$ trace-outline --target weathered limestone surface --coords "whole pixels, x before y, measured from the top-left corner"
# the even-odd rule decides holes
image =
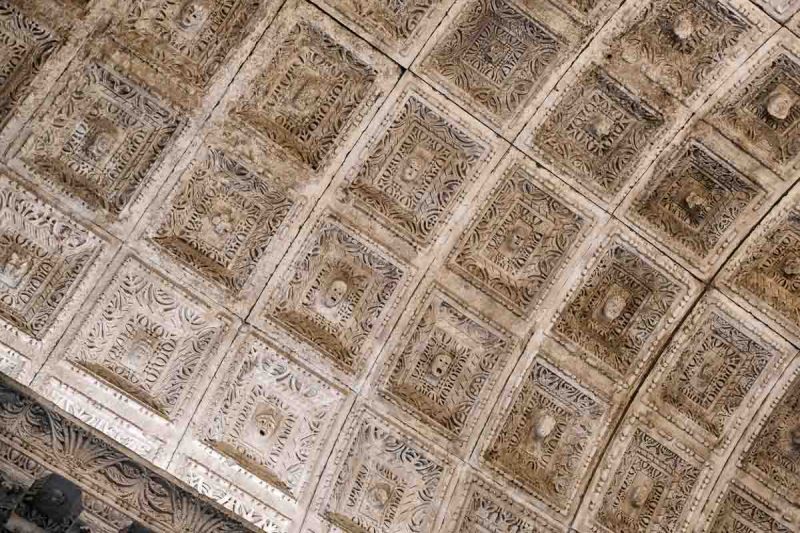
[[[230,511],[218,527],[149,517],[158,531],[234,531],[232,516],[267,533],[800,532],[800,65],[800,0],[0,0],[0,370],[143,459],[165,470]],[[22,506],[23,495],[83,475],[87,463],[26,464],[1,433],[0,467],[16,464],[4,498]],[[79,520],[91,531],[116,533],[135,519],[125,478],[84,491]],[[168,491],[173,515],[185,496]],[[20,409],[6,418],[34,424]]]

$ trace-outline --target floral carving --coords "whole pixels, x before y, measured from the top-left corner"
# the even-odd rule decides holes
[[[667,120],[661,112],[633,94],[599,65],[591,65],[573,84],[549,113],[542,124],[533,132],[532,143],[535,153],[607,202],[634,177],[634,172],[648,150],[666,128]]]
[[[664,333],[663,325],[672,309],[685,294],[685,289],[678,281],[671,278],[629,245],[617,238],[610,243],[600,256],[576,292],[556,320],[553,330],[557,338],[576,348],[587,360],[605,374],[615,380],[633,378],[641,371],[636,367],[647,355],[645,346]]]
[[[473,533],[496,532],[533,533],[555,533],[559,530],[532,511],[513,501],[502,491],[494,487],[473,474],[470,478],[459,484],[461,494],[459,494],[459,508],[447,513],[449,517],[445,530],[450,533],[461,533],[468,532]]]
[[[720,438],[729,421],[737,412],[743,401],[773,358],[773,353],[758,340],[745,332],[728,317],[717,311],[713,311],[699,325],[682,348],[675,367],[671,370],[658,390],[658,399],[685,415],[702,429],[716,438]]]
[[[482,460],[490,468],[542,500],[559,512],[566,514],[576,501],[577,493],[602,433],[608,407],[605,401],[575,383],[541,360],[537,360],[527,373],[521,386],[514,396],[506,416],[498,424],[488,445],[482,453]]]
[[[423,303],[419,313],[411,325],[398,352],[388,364],[387,373],[380,387],[380,394],[429,424],[451,441],[464,442],[473,428],[477,416],[509,358],[514,345],[508,334],[476,317],[461,304],[440,290],[433,290]]]
[[[648,530],[657,525],[660,531],[673,532],[680,530],[685,509],[695,485],[700,477],[700,470],[698,466],[677,453],[648,432],[637,428],[626,448],[622,458],[611,479],[606,493],[595,520],[608,533],[630,533]]]
[[[364,241],[349,228],[331,218],[325,218],[318,225],[292,266],[288,278],[275,297],[276,302],[269,317],[321,352],[336,367],[351,375],[361,372],[365,364],[364,355],[365,343],[379,331],[386,314],[392,307],[405,283],[405,268],[380,249]]]
[[[85,289],[87,276],[101,265],[106,255],[103,250],[108,246],[99,236],[78,224],[14,182],[2,176],[0,180],[0,338],[20,349],[24,348],[29,356],[36,355],[34,346],[50,348],[60,332],[56,326],[57,322],[65,324],[72,316],[64,316],[66,306],[74,308]]]
[[[591,222],[585,215],[543,187],[524,164],[514,164],[509,169],[485,208],[464,236],[449,260],[448,266],[478,288],[520,316],[529,315],[538,303]]]
[[[194,383],[209,370],[209,364],[215,357],[225,334],[232,326],[230,320],[186,294],[133,257],[128,257],[122,262],[106,287],[96,299],[89,314],[84,318],[66,350],[66,360],[96,376],[166,419],[173,420],[179,416],[192,391]]]
[[[114,37],[141,57],[167,74],[179,77],[181,81],[195,88],[204,88],[224,64],[233,50],[240,45],[251,29],[268,0],[133,0],[129,5],[126,12],[113,30]]]
[[[40,114],[42,124],[24,145],[20,157],[27,167],[61,191],[76,198],[99,216],[114,219],[123,218],[145,189],[154,186],[151,180],[164,155],[183,126],[184,120],[180,115],[150,95],[142,88],[102,64],[91,62],[72,76],[66,86]]]
[[[343,402],[343,393],[301,367],[283,355],[275,348],[259,337],[248,334],[231,354],[229,363],[222,374],[224,378],[206,409],[209,422],[200,431],[204,442],[296,500],[311,482],[310,474],[319,458],[321,446]]]
[[[769,57],[755,69],[754,73],[732,89],[727,91],[720,101],[709,111],[708,118],[725,133],[741,143],[768,166],[783,172],[800,154],[800,136],[797,132],[797,124],[800,119],[800,106],[795,105],[800,97],[800,64],[795,55],[776,45]]]
[[[715,532],[768,533],[791,533],[793,529],[773,516],[780,510],[766,508],[763,503],[751,495],[741,487],[732,485],[728,489],[711,528]]]
[[[288,157],[313,171],[320,171],[333,156],[339,141],[359,120],[362,113],[373,97],[378,71],[337,41],[336,37],[311,21],[300,20],[282,36],[269,63],[250,85],[248,92],[232,111],[232,115],[275,146]]]
[[[366,410],[360,412],[347,431],[346,447],[339,450],[335,462],[335,471],[329,481],[328,492],[320,506],[321,515],[338,530],[363,532],[394,531],[409,533],[420,533],[431,530],[433,518],[442,499],[450,474],[450,463],[422,446],[415,439]]]
[[[45,62],[62,44],[60,37],[44,25],[28,17],[9,0],[2,0],[0,4],[0,53],[4,57],[0,73],[0,124],[4,124],[19,103],[30,91],[31,83]]]
[[[690,101],[708,87],[735,58],[738,52],[753,40],[751,33],[759,34],[755,21],[761,22],[760,18],[750,17],[756,11],[718,1],[698,2],[691,0],[671,0],[666,2],[656,1],[639,10],[631,21],[628,29],[614,39],[613,52],[619,54],[623,61],[637,66],[644,75],[662,85],[675,96]]]
[[[482,161],[488,153],[488,146],[474,135],[453,124],[445,115],[415,94],[407,98],[383,135],[371,148],[356,174],[347,185],[343,193],[357,206],[382,221],[391,229],[416,246],[430,245],[476,175]]]
[[[295,200],[268,175],[264,176],[252,171],[221,149],[210,147],[202,150],[183,176],[164,214],[149,234],[148,239],[190,271],[197,273],[219,288],[231,299],[237,298],[248,285],[277,231],[295,211]]]
[[[518,114],[535,95],[549,69],[553,69],[569,47],[564,37],[511,2],[504,0],[472,0],[458,16],[452,27],[435,46],[423,63],[423,69],[441,79],[444,84],[454,86],[463,97],[478,106],[492,124],[503,127]]]
[[[800,420],[797,415],[800,411],[800,380],[796,379],[790,386],[787,392],[771,413],[742,460],[745,469],[750,471],[764,483],[783,497],[797,505],[800,504]]]
[[[737,291],[752,301],[757,301],[775,311],[780,319],[796,329],[800,326],[800,210],[790,210],[768,231],[751,244],[746,255],[742,256],[735,269],[730,272],[728,283]]]
[[[634,202],[632,209],[634,215],[668,240],[700,266],[721,248],[725,238],[746,212],[765,198],[766,191],[732,166],[725,159],[703,144],[700,139],[690,138],[659,169],[653,178],[652,184]]]

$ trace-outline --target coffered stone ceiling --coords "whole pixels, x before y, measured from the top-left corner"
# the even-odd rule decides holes
[[[800,0],[239,0],[0,0],[0,370],[268,533],[800,532],[800,156]]]

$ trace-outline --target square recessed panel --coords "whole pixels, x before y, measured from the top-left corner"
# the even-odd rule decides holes
[[[511,361],[516,344],[509,334],[473,311],[437,286],[429,289],[390,358],[386,361],[377,386],[379,395],[412,417],[418,425],[431,426],[434,433],[442,436],[455,448],[462,448],[476,429],[476,424],[500,376]]]
[[[154,203],[146,218],[146,227],[139,237],[139,245],[154,260],[165,264],[178,274],[188,278],[188,284],[199,284],[222,303],[238,313],[247,314],[261,291],[271,270],[269,265],[282,250],[275,235],[294,221],[300,203],[295,194],[268,172],[254,170],[250,162],[211,142],[201,143],[163,203]]]
[[[180,288],[132,254],[122,253],[115,260],[102,284],[90,298],[82,315],[77,318],[57,349],[56,358],[47,373],[55,372],[53,365],[72,369],[79,374],[91,376],[100,391],[112,391],[120,398],[118,402],[137,405],[143,419],[160,419],[162,424],[181,425],[192,410],[217,364],[221,351],[227,347],[236,325],[236,320]]]
[[[753,0],[755,3],[773,17],[782,23],[787,23],[788,19],[795,15],[800,7],[800,1],[796,0]],[[796,20],[796,16],[792,19]]]
[[[706,531],[741,531],[749,533],[793,533],[797,528],[784,521],[784,517],[780,515],[786,511],[766,502],[763,498],[749,490],[740,483],[734,481],[729,485],[718,506],[710,526]]]
[[[779,177],[764,167],[703,122],[697,122],[680,135],[648,171],[622,205],[620,215],[670,251],[672,256],[701,278],[709,278],[722,266],[723,262],[787,186]]]
[[[443,499],[453,473],[451,460],[404,429],[361,406],[350,415],[348,424],[341,434],[336,450],[327,465],[323,480],[317,490],[312,508],[306,520],[306,527],[317,525],[313,530],[319,533],[330,533],[342,531],[433,531],[436,514],[443,505]]]
[[[723,449],[737,440],[743,430],[742,423],[752,417],[761,400],[796,351],[788,343],[758,322],[718,292],[712,291],[703,298],[673,338],[669,347],[664,351],[644,388],[643,402],[671,420],[688,434],[710,448]]]
[[[685,271],[645,243],[627,232],[610,228],[608,237],[594,253],[591,261],[577,285],[573,287],[555,318],[550,335],[624,389],[640,378],[649,360],[669,334],[677,319],[699,292],[699,284]]]
[[[613,65],[596,63],[592,57],[587,55],[583,62],[562,78],[556,91],[552,93],[520,135],[518,142],[532,157],[545,163],[549,169],[603,207],[614,208],[666,142],[669,136],[688,115],[688,110],[646,79],[629,76],[623,78]]]
[[[476,214],[448,259],[447,267],[495,301],[500,303],[519,316],[529,317],[541,302],[549,288],[564,271],[565,264],[576,255],[578,248],[599,217],[585,199],[568,188],[519,152],[511,151],[493,173],[502,175],[480,213]]]
[[[800,40],[783,28],[742,66],[734,77],[715,93],[705,111],[705,119],[727,136],[785,179],[793,182],[800,152],[800,104]]]
[[[475,182],[485,175],[507,145],[493,133],[409,73],[401,81],[381,115],[377,118],[344,166],[346,174],[340,193],[342,201],[357,208],[418,249],[432,245],[455,210],[463,204],[464,197],[474,188]]]
[[[252,55],[243,66],[234,90],[226,95],[228,117],[237,124],[240,131],[230,134],[240,137],[242,146],[256,142],[265,150],[275,167],[288,167],[311,178],[323,175],[329,177],[355,142],[362,129],[399,77],[399,70],[397,66],[314,7],[304,2],[291,1],[285,5]]]
[[[504,490],[485,479],[467,467],[463,471],[453,499],[449,504],[443,530],[447,533],[465,533],[504,532],[508,531],[516,533],[556,533],[563,530],[535,511],[513,500]]]
[[[233,462],[251,478],[268,484],[273,490],[259,491],[268,502],[270,497],[304,503],[316,482],[328,443],[345,406],[346,394],[302,366],[261,336],[243,331],[230,349],[216,380],[209,388],[209,395],[194,417],[190,438],[182,444],[183,451],[202,463],[204,453],[216,453]],[[242,471],[231,468],[228,477],[234,481],[242,477]],[[196,452],[187,451],[198,446],[204,448]]]
[[[788,376],[792,380],[781,384],[775,391],[773,401],[768,405],[775,405],[760,425],[760,430],[749,439],[749,447],[740,460],[743,470],[751,474],[777,495],[787,500],[797,507],[800,503],[800,421],[797,414],[800,410],[800,379],[796,370]]]
[[[258,325],[268,322],[277,325],[321,355],[325,362],[346,375],[353,377],[361,374],[367,369],[374,352],[374,339],[381,334],[385,321],[396,312],[396,303],[405,289],[409,268],[396,260],[390,253],[361,235],[355,229],[326,214],[316,224],[288,268],[274,284],[264,292],[253,314]]]
[[[671,533],[689,530],[694,515],[699,510],[694,503],[698,491],[702,491],[709,481],[709,474],[704,458],[657,419],[642,418],[639,414],[631,414],[608,447],[584,499],[576,523],[578,529],[595,533],[636,533],[644,531],[656,531]]]
[[[718,285],[738,303],[796,342],[800,337],[800,211],[797,207],[798,192],[792,191],[781,203],[774,207],[769,215],[753,232],[726,265],[719,275]]]
[[[361,37],[365,39],[403,66],[408,67],[436,27],[447,10],[454,2],[450,0],[326,0],[319,3],[322,8],[332,13],[335,17]]]
[[[610,421],[610,406],[607,399],[590,390],[579,380],[565,373],[547,361],[544,354],[540,354],[495,409],[491,429],[481,451],[480,464],[546,505],[566,521],[576,510],[580,491]]]
[[[261,21],[273,15],[280,4],[272,0],[132,0],[126,4],[111,31],[112,37],[164,74],[180,80],[184,90],[191,94],[205,90],[219,71],[226,66],[229,59]]]
[[[553,6],[542,1],[534,5],[518,3],[512,0],[470,0],[456,5],[426,46],[411,69],[426,78],[461,105],[501,134],[511,139],[517,133],[532,110],[530,105],[563,68],[580,38],[581,33],[575,24]]]
[[[117,246],[110,239],[75,221],[12,179],[2,175],[0,179],[0,340],[25,358],[13,374],[18,378],[31,377],[50,352],[109,261]]]
[[[162,168],[186,123],[183,112],[154,94],[145,82],[156,82],[128,75],[120,65],[123,61],[133,71],[136,64],[133,59],[113,52],[113,47],[92,52],[74,61],[64,83],[60,84],[38,112],[32,125],[27,126],[31,133],[12,163],[56,195],[63,197],[88,217],[120,236],[125,236],[157,191],[165,176]]]
[[[609,52],[648,78],[662,86],[674,96],[690,106],[700,103],[712,92],[718,82],[743,61],[777,29],[777,24],[746,0],[697,1],[693,0],[644,0],[627,4],[609,23],[613,28]]]

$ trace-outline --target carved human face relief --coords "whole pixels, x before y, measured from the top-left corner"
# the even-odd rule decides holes
[[[177,19],[178,26],[183,30],[189,32],[198,32],[210,15],[209,9],[205,0],[187,0],[183,5],[178,12]]]
[[[627,306],[630,299],[630,294],[626,289],[617,285],[612,285],[608,290],[602,307],[600,310],[599,319],[610,322],[615,320],[621,316]]]
[[[0,282],[10,289],[15,289],[20,285],[31,267],[31,259],[25,251],[21,248],[17,249],[10,247],[3,247],[0,251]]]
[[[795,103],[797,102],[798,98],[797,94],[795,93],[784,84],[780,83],[767,96],[765,102],[766,112],[774,119],[780,121],[786,120],[789,116]]]

